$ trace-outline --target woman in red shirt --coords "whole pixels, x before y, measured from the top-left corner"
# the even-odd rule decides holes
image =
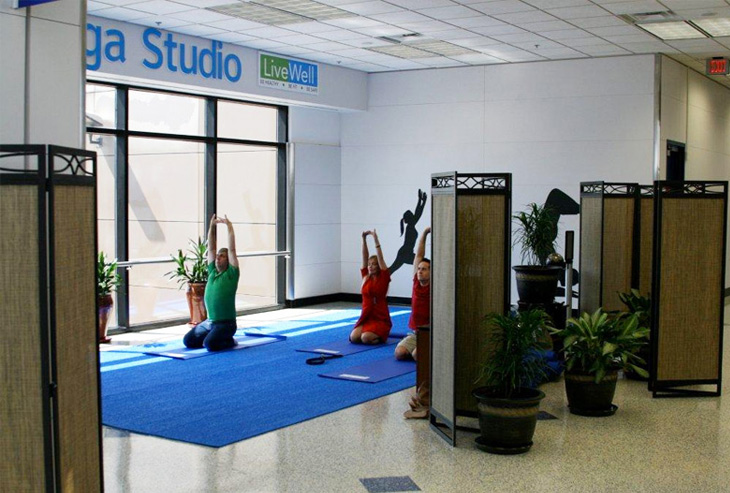
[[[350,341],[354,343],[371,344],[386,342],[392,326],[386,297],[390,281],[390,273],[384,260],[376,230],[362,232],[362,263],[361,274],[363,278],[361,290],[362,296],[362,313],[350,335]],[[370,256],[367,244],[367,235],[373,235],[377,255]]]

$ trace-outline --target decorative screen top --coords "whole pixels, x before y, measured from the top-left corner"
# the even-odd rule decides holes
[[[432,188],[436,189],[445,188],[455,188],[461,190],[474,190],[497,191],[509,190],[511,174],[465,174],[453,173],[451,174],[436,174],[432,175]]]
[[[51,153],[52,173],[55,175],[62,174],[66,175],[87,176],[94,176],[94,157],[73,154]]]
[[[674,197],[683,196],[706,196],[715,195],[719,196],[726,195],[728,183],[727,181],[710,182],[690,181],[654,181],[654,191],[655,195],[670,196]]]
[[[0,173],[15,174],[30,174],[37,175],[42,168],[45,161],[45,146],[39,145],[30,145],[26,146],[20,145],[2,145],[0,148]]]
[[[598,182],[583,182],[581,185],[581,195],[627,196],[632,196],[636,194],[639,185],[635,183],[620,183]]]
[[[639,193],[641,197],[653,197],[654,195],[654,189],[653,185],[639,185]]]

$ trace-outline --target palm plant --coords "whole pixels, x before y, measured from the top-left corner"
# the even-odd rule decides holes
[[[621,369],[631,369],[641,376],[648,377],[648,373],[635,363],[645,364],[644,360],[635,354],[645,342],[649,334],[649,329],[639,324],[639,317],[635,314],[611,318],[599,308],[594,314],[583,313],[579,318],[572,318],[567,321],[564,329],[554,329],[550,331],[563,338],[563,342],[567,371],[574,370],[593,375],[595,383],[601,382],[607,373]]]
[[[170,255],[176,265],[175,270],[166,273],[167,276],[175,280],[180,284],[180,289],[184,284],[203,283],[207,282],[208,275],[207,264],[207,242],[198,237],[197,241],[189,240],[189,245],[187,253],[183,253],[182,249],[178,250],[177,255]],[[189,261],[193,262],[189,266]]]
[[[97,296],[104,296],[109,295],[118,287],[122,280],[117,271],[118,264],[116,259],[112,260],[107,259],[103,251],[99,251],[97,259],[96,271],[97,279]]]
[[[549,255],[555,252],[557,232],[557,222],[558,216],[552,207],[530,203],[527,207],[527,211],[520,212],[512,217],[517,222],[517,228],[515,232],[515,243],[521,243],[522,261],[530,265],[546,266]]]
[[[538,351],[544,348],[544,338],[545,330],[551,327],[550,317],[542,310],[535,309],[507,315],[497,314],[488,315],[485,319],[490,334],[488,339],[491,348],[482,366],[478,381],[483,381],[485,386],[494,388],[494,395],[511,398],[523,387],[542,380],[545,376],[545,363]]]

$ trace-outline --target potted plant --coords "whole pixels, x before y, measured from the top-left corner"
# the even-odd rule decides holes
[[[97,289],[98,323],[97,327],[99,343],[107,343],[112,340],[107,335],[107,327],[109,318],[113,305],[113,299],[112,294],[121,282],[121,277],[117,271],[117,260],[108,260],[103,251],[99,251],[97,259],[96,271]]]
[[[545,378],[545,362],[540,353],[544,344],[546,331],[550,324],[550,317],[542,310],[534,309],[506,315],[492,314],[485,319],[489,331],[487,353],[477,382],[483,382],[484,386],[474,389],[473,394],[478,401],[477,405],[481,435],[476,440],[477,446],[487,452],[501,454],[517,454],[526,452],[531,448],[540,402],[546,395],[534,387]]]
[[[568,320],[564,329],[552,329],[553,333],[562,338],[566,369],[565,376],[566,392],[571,413],[586,416],[609,416],[614,414],[617,408],[612,402],[618,377],[618,370],[630,368],[638,374],[647,377],[648,372],[636,364],[645,362],[635,354],[648,337],[649,329],[640,325],[638,315],[632,314],[611,318],[599,308],[594,314],[583,313],[578,319],[574,318]]]
[[[651,327],[651,302],[649,297],[642,295],[636,288],[627,293],[619,293],[620,301],[626,306],[628,313],[636,314],[638,318],[639,326],[649,328]],[[648,374],[651,363],[651,351],[649,343],[649,338],[640,347],[636,354],[646,363],[637,362],[636,365],[646,370]],[[639,380],[647,380],[647,378],[640,375],[631,368],[628,368],[625,372],[627,378]]]
[[[562,271],[561,267],[548,265],[549,258],[555,251],[556,244],[558,215],[552,207],[530,203],[526,210],[513,216],[517,226],[514,237],[515,243],[521,244],[521,254],[524,265],[513,266],[516,275],[518,294],[522,303],[527,305],[540,304],[547,305],[553,302],[559,278]]]
[[[190,315],[189,325],[196,325],[207,318],[207,313],[204,301],[205,286],[208,278],[207,261],[207,242],[198,237],[197,241],[190,239],[187,254],[178,249],[177,255],[170,255],[176,266],[176,269],[165,274],[178,282],[180,288],[187,286],[186,296]]]

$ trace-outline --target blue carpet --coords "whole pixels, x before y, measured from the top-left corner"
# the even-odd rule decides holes
[[[327,320],[313,317],[308,324],[301,320],[259,328],[264,332],[286,334],[288,339],[280,343],[250,348],[245,351],[223,352],[210,357],[187,360],[179,360],[130,352],[102,352],[102,420],[105,425],[135,432],[214,447],[219,447],[342,409],[411,387],[416,383],[413,373],[390,379],[374,385],[362,385],[357,382],[321,378],[316,375],[324,370],[336,371],[393,356],[393,346],[386,346],[326,362],[324,366],[311,366],[304,363],[311,354],[295,352],[297,348],[310,347],[348,337],[359,311],[350,317],[346,310],[340,312],[340,318],[331,317]],[[408,308],[391,309],[394,326],[406,327],[409,314]]]

